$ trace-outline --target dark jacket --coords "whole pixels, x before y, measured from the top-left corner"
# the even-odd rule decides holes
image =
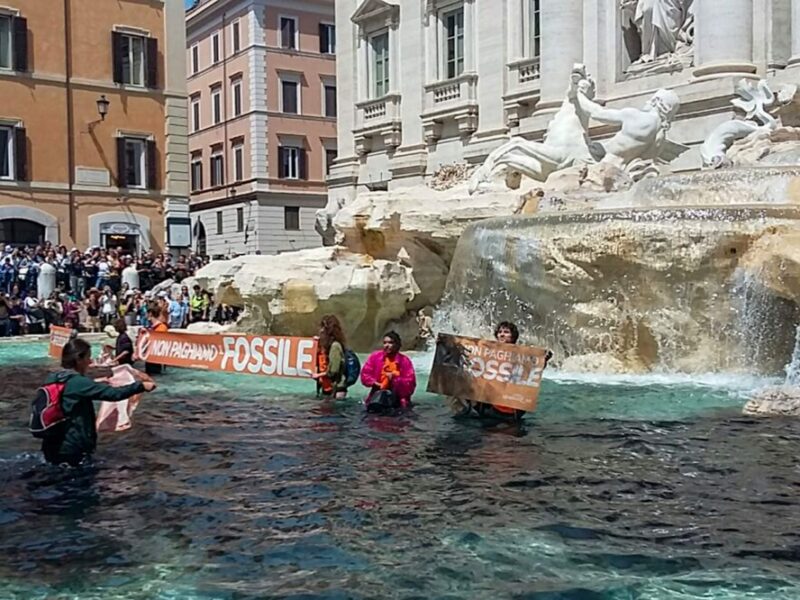
[[[119,360],[119,364],[128,365],[133,365],[134,361],[133,358],[134,350],[132,341],[126,333],[121,333],[117,338],[115,348],[115,356],[118,356],[124,352],[128,352],[128,354],[123,358]]]
[[[124,400],[136,394],[144,392],[144,385],[140,382],[117,388],[93,380],[74,371],[60,371],[49,376],[45,384],[66,382],[62,398],[62,407],[67,420],[61,432],[53,437],[43,440],[42,449],[48,461],[59,463],[81,458],[94,452],[97,440],[96,417],[93,401],[107,401],[116,402]]]

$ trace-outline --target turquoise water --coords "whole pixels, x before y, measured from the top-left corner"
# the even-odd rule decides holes
[[[421,393],[413,413],[395,418],[364,415],[357,400],[334,403],[314,399],[306,382],[173,370],[159,380],[161,389],[141,403],[132,432],[102,436],[94,468],[66,472],[42,464],[35,442],[24,430],[29,393],[49,367],[43,344],[0,346],[0,369],[5,380],[0,401],[0,598],[126,598],[191,599],[294,598],[495,598],[552,600],[795,599],[800,597],[800,470],[796,465],[800,428],[794,421],[756,421],[739,416],[742,404],[754,388],[769,382],[748,377],[580,377],[550,372],[544,383],[539,410],[521,427],[451,419],[438,397]],[[420,354],[414,361],[423,373],[431,357]]]

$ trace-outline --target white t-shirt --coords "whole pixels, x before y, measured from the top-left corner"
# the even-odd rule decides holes
[[[106,260],[101,260],[97,263],[98,277],[105,278],[108,274],[110,269],[109,264]]]
[[[101,310],[102,314],[107,315],[116,314],[116,296],[112,294],[113,295],[104,295],[101,300]]]

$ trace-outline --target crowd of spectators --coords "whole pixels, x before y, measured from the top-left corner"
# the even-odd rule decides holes
[[[122,317],[128,325],[148,326],[148,303],[159,299],[169,306],[170,328],[183,328],[191,322],[205,321],[228,322],[237,316],[234,308],[215,304],[211,294],[195,285],[191,291],[183,284],[180,293],[173,294],[168,290],[153,291],[158,285],[170,280],[179,285],[208,262],[208,258],[192,254],[179,256],[176,261],[169,255],[146,251],[137,256],[125,252],[122,248],[110,249],[94,247],[82,252],[75,248],[69,251],[65,246],[55,246],[48,243],[34,247],[14,247],[6,245],[0,253],[0,337],[34,333],[47,333],[51,325],[66,326],[83,331],[98,332]],[[40,271],[46,262],[55,269],[55,289],[44,299],[37,288]]]

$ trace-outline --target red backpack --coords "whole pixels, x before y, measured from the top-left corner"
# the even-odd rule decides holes
[[[35,438],[43,439],[53,437],[61,430],[61,425],[66,422],[68,418],[64,413],[62,405],[63,394],[67,381],[47,384],[37,389],[35,397],[31,405],[31,414],[29,424],[29,430]]]

